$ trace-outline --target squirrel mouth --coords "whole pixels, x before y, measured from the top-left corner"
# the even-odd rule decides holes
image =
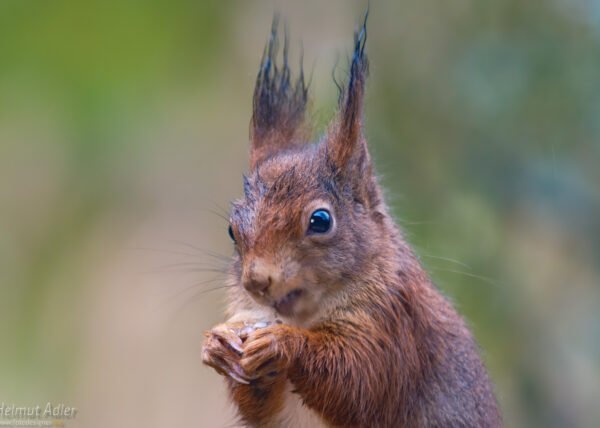
[[[274,303],[274,307],[277,312],[284,316],[291,316],[293,313],[295,304],[303,293],[303,290],[299,289],[294,289],[282,298]]]

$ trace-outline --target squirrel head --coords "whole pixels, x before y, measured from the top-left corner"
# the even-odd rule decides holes
[[[325,300],[342,293],[347,283],[357,280],[380,249],[382,240],[390,238],[386,211],[372,166],[362,128],[363,101],[368,62],[364,51],[366,38],[366,15],[365,22],[354,38],[354,48],[347,85],[340,89],[339,110],[324,136],[316,143],[308,143],[305,120],[307,89],[302,71],[296,81],[292,81],[288,61],[287,34],[284,40],[283,65],[279,67],[276,60],[278,18],[274,19],[271,35],[261,62],[254,93],[251,125],[250,172],[244,179],[244,197],[232,204],[229,232],[236,249],[232,271],[236,282],[259,304],[273,307],[281,316],[303,320],[315,315]]]

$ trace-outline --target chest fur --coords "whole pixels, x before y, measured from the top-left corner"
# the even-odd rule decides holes
[[[279,413],[275,415],[274,420],[273,427],[300,428],[323,428],[328,426],[320,417],[318,414],[303,404],[302,401],[298,395],[292,392],[292,386],[288,381],[284,395],[284,404],[282,409]]]

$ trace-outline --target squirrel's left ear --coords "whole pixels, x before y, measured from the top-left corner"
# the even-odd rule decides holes
[[[365,53],[367,12],[364,22],[360,31],[355,32],[354,41],[354,48],[347,87],[341,90],[339,104],[339,113],[334,121],[330,126],[326,138],[327,157],[338,173],[347,172],[355,176],[356,168],[360,170],[370,165],[369,157],[364,136],[362,131],[363,123],[363,104],[366,78],[368,73],[368,61]]]
[[[288,62],[288,41],[287,30],[285,30],[283,52],[283,64],[279,66],[277,61],[278,37],[278,15],[274,15],[270,37],[264,52],[256,82],[253,99],[253,113],[250,128],[251,149],[250,154],[250,165],[253,169],[262,161],[281,151],[303,142],[303,132],[306,131],[304,123],[308,91],[302,68],[302,56],[300,60],[300,73],[297,79],[292,80],[290,68]]]

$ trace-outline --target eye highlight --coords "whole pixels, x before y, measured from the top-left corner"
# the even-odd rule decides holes
[[[318,209],[312,213],[309,221],[308,232],[310,234],[323,234],[328,232],[331,228],[333,222],[331,214],[327,210],[323,209]]]
[[[234,243],[236,242],[235,236],[233,232],[233,227],[232,229],[231,223],[228,227],[228,232],[229,236]]]

